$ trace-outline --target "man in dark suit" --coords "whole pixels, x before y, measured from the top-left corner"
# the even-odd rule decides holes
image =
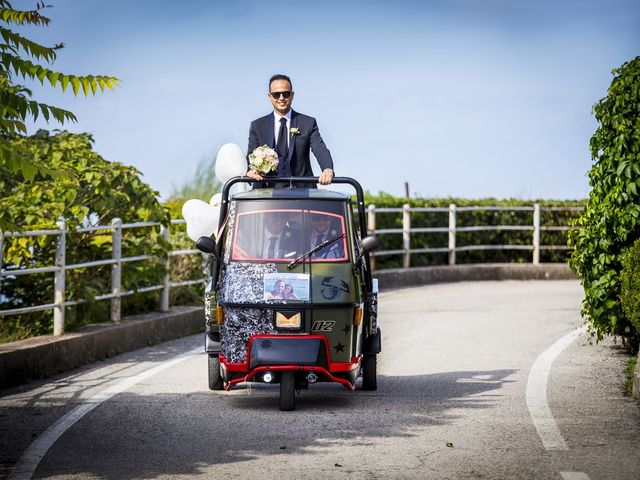
[[[313,176],[310,160],[310,150],[312,151],[322,169],[319,179],[320,185],[329,185],[334,177],[332,157],[321,136],[315,119],[306,115],[293,111],[291,107],[294,95],[291,80],[285,75],[278,75],[272,76],[269,82],[269,98],[275,111],[253,121],[250,126],[248,146],[248,154],[256,148],[265,144],[277,151],[279,162],[277,176]],[[259,182],[264,179],[263,175],[250,168],[246,175]],[[313,183],[298,186],[315,187]]]
[[[337,225],[332,224],[332,217],[328,215],[318,214],[311,214],[309,218],[311,227],[308,241],[307,242],[309,249],[313,248],[328,240],[335,238],[343,233],[341,228]],[[344,257],[343,244],[343,240],[341,239],[333,242],[313,254],[313,258],[328,259],[338,259]]]
[[[287,225],[287,214],[279,212],[269,212],[265,214],[265,223],[262,241],[262,248],[259,257],[267,259],[295,258],[296,254],[296,250],[295,241],[290,230]]]
[[[284,212],[266,212],[262,215],[262,226],[258,232],[255,231],[253,219],[247,219],[245,224],[239,224],[238,236],[234,250],[234,259],[257,259],[255,258],[274,260],[291,259],[296,258],[300,243],[288,226],[288,215]]]

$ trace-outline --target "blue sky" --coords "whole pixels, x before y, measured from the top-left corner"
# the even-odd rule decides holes
[[[53,20],[50,26],[24,32],[44,44],[66,43],[52,67],[69,74],[111,74],[123,80],[117,91],[86,99],[34,86],[35,98],[75,111],[80,121],[67,129],[93,133],[96,149],[104,158],[135,166],[164,198],[171,192],[171,186],[191,177],[198,162],[214,155],[222,144],[233,141],[246,150],[249,121],[270,111],[266,81],[274,72],[291,75],[296,93],[293,109],[314,116],[334,159],[336,174],[358,178],[366,190],[401,195],[408,180],[411,194],[425,197],[582,198],[588,195],[589,139],[597,125],[590,109],[604,95],[612,79],[611,70],[640,54],[640,2],[633,0],[467,0],[415,1],[327,0],[320,2],[242,1],[199,1],[49,0],[55,6],[46,13]],[[15,8],[31,8],[35,1],[13,0]],[[40,122],[31,128],[48,127]]]

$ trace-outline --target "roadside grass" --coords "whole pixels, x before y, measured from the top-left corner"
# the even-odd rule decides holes
[[[633,380],[633,374],[634,376],[637,361],[637,357],[631,356],[627,361],[626,373],[624,385],[626,391],[631,395]]]
[[[626,373],[625,377],[624,388],[626,392],[630,395],[632,395],[633,380],[635,372],[636,372],[638,356],[636,355],[631,355],[629,359],[627,360],[627,364],[625,372]],[[637,400],[638,405],[640,405],[640,396]]]

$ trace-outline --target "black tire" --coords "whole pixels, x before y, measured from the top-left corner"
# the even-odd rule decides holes
[[[218,357],[213,355],[208,355],[208,374],[209,390],[223,390],[223,380],[221,374],[220,366],[220,362]]]
[[[362,361],[362,368],[363,372],[362,377],[362,386],[363,390],[370,391],[377,390],[377,355],[373,354],[364,354]]]
[[[295,379],[294,372],[290,371],[284,371],[281,373],[280,384],[280,390],[279,409],[282,411],[291,411],[295,409]]]

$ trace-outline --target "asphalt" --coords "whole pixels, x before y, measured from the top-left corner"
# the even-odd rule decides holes
[[[38,464],[33,478],[258,478],[283,480],[304,478],[367,479],[549,478],[632,479],[639,478],[640,412],[636,402],[623,392],[623,373],[627,358],[620,347],[609,340],[594,346],[585,335],[569,345],[552,364],[547,393],[550,409],[568,446],[568,451],[546,451],[534,426],[525,400],[527,382],[533,362],[553,343],[583,324],[579,314],[583,290],[576,280],[526,281],[507,280],[429,285],[381,292],[379,319],[383,329],[383,351],[379,358],[379,390],[349,392],[335,385],[315,385],[299,395],[295,412],[278,412],[278,388],[266,386],[242,387],[230,392],[210,392],[206,386],[206,355],[195,353],[174,364],[162,363],[202,345],[201,333],[128,353],[74,371],[0,392],[0,470],[6,476],[32,442],[73,409],[93,402],[110,388],[129,382],[119,393],[98,404],[61,434]],[[166,369],[132,383],[131,379],[166,364]]]
[[[77,331],[59,336],[48,335],[0,345],[0,388],[23,384],[119,354],[195,333],[204,331],[204,312],[201,306],[189,307],[173,307],[169,312],[154,312],[125,318],[119,323],[103,323],[86,326]],[[554,280],[575,278],[565,264],[480,264],[381,270],[375,273],[382,290],[435,283],[484,280]]]

